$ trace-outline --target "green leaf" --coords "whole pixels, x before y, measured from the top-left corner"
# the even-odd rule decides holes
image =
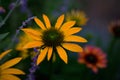
[[[5,34],[0,34],[0,41],[6,37],[9,33],[3,33]]]

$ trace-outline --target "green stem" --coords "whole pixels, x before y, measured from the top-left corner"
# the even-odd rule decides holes
[[[114,63],[115,59],[114,61],[115,58],[113,57],[114,53],[113,55],[114,51],[115,45],[117,41],[117,38],[113,37],[108,47],[108,53],[107,51],[108,57],[108,64],[107,62],[108,66],[106,70],[104,71],[106,71],[105,75],[106,73],[106,78],[109,79],[113,77],[114,75],[113,74],[115,69],[114,68],[115,64],[114,66],[115,62]],[[111,73],[107,73],[110,71],[114,71]],[[111,76],[111,77],[110,78],[110,76]]]
[[[49,62],[49,80],[52,80],[53,70],[53,64],[51,59]]]
[[[115,44],[117,40],[116,38],[112,38],[112,39],[109,45],[108,50],[108,55],[111,57],[112,54],[114,49]]]
[[[10,16],[13,11],[16,7],[20,0],[17,0],[15,3],[14,7],[10,10],[4,19],[0,24],[0,29],[2,27]]]

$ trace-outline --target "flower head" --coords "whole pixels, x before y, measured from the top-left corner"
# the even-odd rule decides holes
[[[90,68],[96,73],[98,72],[98,68],[105,68],[106,66],[107,61],[106,58],[106,54],[99,48],[91,46],[86,46],[83,52],[79,53],[79,57],[78,62],[81,63],[88,65],[86,66]]]
[[[76,21],[76,24],[74,25],[78,26],[82,26],[86,25],[86,24],[88,20],[88,18],[87,18],[85,13],[82,11],[76,11],[72,10],[71,12],[66,14],[66,21],[76,20],[74,21]]]
[[[2,64],[0,64],[0,80],[12,80],[10,79],[15,80],[21,80],[16,76],[14,75],[24,75],[25,73],[24,72],[20,70],[15,68],[10,68],[20,62],[22,58],[18,57],[13,59],[12,59]],[[8,50],[0,54],[0,60],[7,54],[12,50]]]
[[[119,38],[120,38],[120,20],[116,21],[115,21],[110,24],[109,29],[111,33],[112,33],[114,37]]]
[[[58,54],[62,60],[66,63],[68,62],[67,54],[65,50],[64,49],[64,48],[71,51],[76,52],[81,52],[83,50],[79,45],[71,43],[69,42],[87,42],[87,40],[79,36],[72,35],[80,31],[81,29],[82,28],[74,27],[75,28],[71,27],[74,26],[75,22],[76,21],[70,21],[63,24],[62,24],[64,19],[64,15],[62,15],[58,18],[56,23],[54,27],[52,27],[49,19],[46,15],[43,15],[43,20],[44,18],[45,26],[43,22],[36,17],[35,16],[34,20],[36,23],[41,29],[37,30],[26,28],[22,29],[25,33],[33,39],[34,39],[34,40],[30,42],[25,44],[24,48],[31,48],[40,47],[44,48],[40,53],[37,60],[37,64],[41,63],[44,59],[47,54],[47,58],[49,61],[52,55],[53,50],[55,50],[59,53]]]
[[[5,10],[1,5],[0,8],[0,14],[3,13],[7,12]]]
[[[33,40],[32,39],[32,38],[25,34],[22,34],[19,38],[18,44],[16,46],[16,50],[20,51],[20,56],[24,59],[28,57],[28,56],[32,56],[32,58],[35,54],[35,52],[34,51],[30,52],[28,52],[30,51],[23,48],[25,46],[23,45]],[[27,38],[27,39],[26,40],[26,38]]]

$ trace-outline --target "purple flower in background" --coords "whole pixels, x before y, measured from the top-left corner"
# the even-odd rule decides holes
[[[28,8],[27,2],[29,1],[26,0],[21,0],[20,3],[21,7],[20,8],[21,12],[24,13],[28,14],[28,17],[32,16],[32,14],[30,10]]]
[[[6,12],[4,8],[1,6],[0,7],[0,14],[1,14]]]
[[[9,6],[10,11],[12,8],[14,8],[15,4],[13,1]]]
[[[22,13],[26,13],[28,16],[29,17],[33,16],[32,15],[31,11],[29,9],[27,4],[28,0],[20,0],[19,6],[20,4],[20,10]],[[15,4],[13,1],[9,6],[10,11],[12,8],[14,8]]]

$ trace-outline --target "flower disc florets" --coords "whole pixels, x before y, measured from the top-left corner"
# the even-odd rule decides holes
[[[54,47],[60,45],[63,41],[64,35],[62,34],[63,33],[53,28],[52,28],[48,30],[45,30],[43,33],[42,39],[44,43],[45,46],[53,46]]]

